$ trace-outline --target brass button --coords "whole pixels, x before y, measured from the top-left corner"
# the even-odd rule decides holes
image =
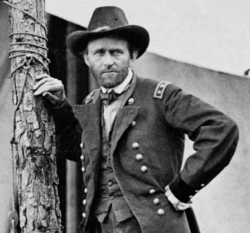
[[[86,218],[86,213],[82,213],[82,217],[85,218]]]
[[[85,159],[84,155],[81,155],[80,158],[82,161]]]
[[[85,167],[83,167],[81,168],[82,172],[85,172]]]
[[[131,125],[134,126],[136,126],[136,122],[134,121],[132,121]]]
[[[189,199],[192,199],[194,197],[191,195],[190,194]]]
[[[155,205],[159,204],[160,201],[159,198],[156,198],[153,200],[154,204],[157,204]]]
[[[142,154],[137,154],[136,156],[136,160],[140,161],[140,160],[144,159],[143,158]]]
[[[143,165],[141,168],[142,173],[143,172],[146,172],[148,170],[147,166]]]
[[[158,209],[157,213],[159,214],[157,215],[164,215],[165,213],[166,212],[162,209]]]
[[[84,190],[84,193],[87,193],[88,191],[86,187]]]
[[[201,187],[204,187],[205,185],[206,184],[201,184]]]
[[[135,142],[132,144],[133,149],[138,149],[139,147],[139,143]]]
[[[198,193],[199,191],[200,190],[195,190],[195,193]]]
[[[109,186],[112,186],[113,184],[110,180],[108,183]]]
[[[156,190],[154,189],[150,189],[149,192],[150,194],[154,194]]]
[[[131,97],[128,101],[129,106],[130,105],[134,104],[134,99],[132,98]]]
[[[83,200],[83,205],[86,205],[86,199]]]
[[[82,144],[81,142],[80,147],[83,148],[83,143]]]

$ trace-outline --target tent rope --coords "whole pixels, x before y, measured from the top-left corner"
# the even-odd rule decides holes
[[[8,37],[13,37],[15,35],[23,35],[21,34],[25,35],[28,35],[41,38],[47,41],[49,40],[45,37],[37,34],[35,34],[28,32],[17,32],[10,34],[10,36]]]
[[[21,49],[14,49],[9,51],[9,58],[15,58],[21,56],[25,56],[29,54],[30,53],[34,53],[41,56],[49,65],[50,61],[43,53],[31,49],[27,49],[23,48]],[[19,8],[12,4],[7,1],[2,1],[6,4],[22,12],[30,17],[40,24],[45,30],[46,34],[47,32],[47,30],[45,25],[36,18],[27,12]],[[16,35],[29,35],[31,36],[40,38],[45,40],[46,42],[47,40],[47,38],[43,36],[31,33],[23,32],[15,32],[10,35],[10,37],[12,37]],[[37,47],[45,50],[46,53],[48,50],[48,49],[40,45],[37,45],[33,43],[21,42],[13,42],[9,44],[12,45],[27,45]],[[34,59],[41,64],[46,71],[48,73],[49,73],[49,69],[44,65],[44,63],[34,56],[33,57]],[[22,63],[21,65],[17,67],[13,72],[12,70],[11,77],[12,77],[15,71],[16,72],[21,66],[22,68]],[[22,52],[17,54],[12,55],[13,53],[17,53],[18,52]]]
[[[45,50],[48,51],[48,48],[32,43],[24,42],[16,42],[14,43],[10,43],[10,45],[28,45],[40,48]]]
[[[46,56],[41,53],[33,50],[27,49],[17,49],[9,51],[9,55],[10,54],[14,52],[26,52],[39,54],[41,56],[49,63],[51,61],[49,59],[45,57]],[[20,56],[25,55],[27,54],[25,53],[21,53],[23,54],[19,54]],[[9,56],[9,58],[14,58],[11,56]]]

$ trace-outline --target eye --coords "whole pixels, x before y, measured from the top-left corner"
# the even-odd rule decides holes
[[[118,55],[122,54],[122,51],[120,50],[114,50],[113,53],[114,55]]]
[[[104,50],[98,50],[97,51],[96,50],[94,54],[96,55],[100,55],[99,56],[104,54]]]

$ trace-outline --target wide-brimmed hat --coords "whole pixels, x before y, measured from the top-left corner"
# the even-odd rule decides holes
[[[129,25],[126,17],[124,13],[120,8],[112,6],[110,7],[102,7],[95,9],[91,19],[88,27],[86,31],[81,30],[73,32],[68,36],[67,41],[68,46],[71,51],[74,55],[79,56],[85,49],[89,41],[111,35],[116,35],[120,36],[125,39],[134,47],[138,50],[138,58],[145,52],[148,46],[149,42],[149,35],[146,29],[140,26],[134,25]]]

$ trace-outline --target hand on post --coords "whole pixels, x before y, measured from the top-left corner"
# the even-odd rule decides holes
[[[61,81],[55,78],[53,78],[46,74],[43,74],[36,77],[36,82],[33,88],[35,97],[36,96],[41,95],[47,99],[55,106],[61,106],[64,102],[66,97],[65,94],[64,86]]]

